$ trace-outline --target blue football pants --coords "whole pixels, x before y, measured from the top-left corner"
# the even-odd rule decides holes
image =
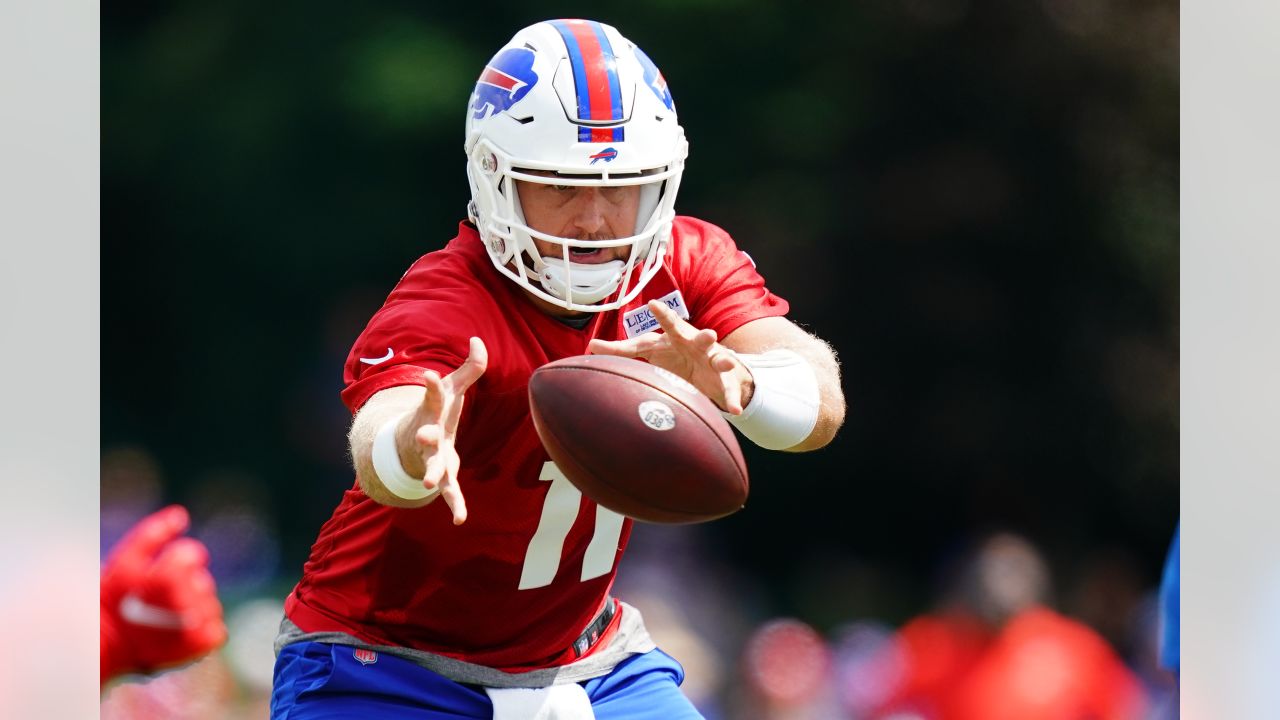
[[[271,705],[271,720],[364,720],[371,718],[426,720],[492,719],[493,706],[482,687],[455,682],[405,659],[378,652],[375,662],[366,664],[357,660],[354,647],[315,642],[300,642],[284,647],[276,660]],[[659,649],[624,660],[608,675],[582,682],[598,720],[703,720],[701,715],[678,688],[685,675],[679,663]]]

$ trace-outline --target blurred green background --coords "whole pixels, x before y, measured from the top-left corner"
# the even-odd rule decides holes
[[[352,480],[343,439],[349,417],[339,400],[344,354],[409,263],[452,238],[468,197],[461,146],[466,100],[483,64],[518,28],[544,18],[586,16],[613,24],[655,59],[669,83],[692,148],[677,209],[724,226],[755,259],[772,289],[792,302],[792,318],[832,343],[842,360],[850,417],[836,442],[822,451],[796,457],[746,448],[754,482],[746,511],[696,530],[717,555],[763,591],[755,603],[824,628],[853,615],[900,621],[932,603],[938,569],[971,539],[994,528],[1019,531],[1043,548],[1064,588],[1105,558],[1152,585],[1178,515],[1178,21],[1174,0],[993,2],[917,0],[808,4],[738,0],[566,3],[142,2],[102,6],[102,422],[104,506],[136,496],[189,503],[197,523],[232,503],[257,509],[279,549],[258,578],[288,591],[321,524]]]

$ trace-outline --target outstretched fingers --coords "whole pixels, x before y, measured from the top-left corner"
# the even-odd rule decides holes
[[[609,355],[628,358],[647,358],[661,341],[659,337],[651,332],[628,340],[608,341],[593,338],[589,343],[587,350],[590,354]]]
[[[425,370],[423,375],[424,386],[426,391],[421,405],[425,423],[437,423],[443,412],[446,398],[444,383],[439,373],[433,370]]]
[[[669,337],[692,343],[700,333],[711,333],[711,342],[715,342],[716,338],[714,330],[698,330],[682,318],[673,310],[660,300],[652,300],[646,305],[662,329]]]
[[[717,341],[717,335],[713,329],[704,329],[698,331],[688,340],[696,352],[710,355],[710,354]]]
[[[445,437],[440,443],[436,453],[427,461],[424,485],[429,490],[438,490],[452,513],[454,525],[459,525],[466,521],[467,515],[465,499],[458,480],[460,465],[460,458],[456,451],[452,437]]]
[[[447,453],[453,451],[453,434],[445,431],[444,427],[438,423],[421,427],[418,431],[417,438],[424,451],[424,465],[425,471],[423,479],[427,490],[435,490],[444,479],[446,469],[443,463],[443,456]]]
[[[690,368],[690,379],[710,397],[722,403],[721,407],[731,414],[737,415],[742,413],[743,391],[740,378],[735,377],[740,362],[731,350],[718,344],[718,335],[715,330],[709,328],[699,329],[683,319],[673,310],[660,301],[651,301],[648,306],[669,340],[671,347],[682,355]],[[708,368],[716,376],[707,376],[702,368]]]
[[[418,430],[417,437],[419,444],[424,448],[425,462],[424,486],[429,490],[438,490],[452,513],[454,525],[460,525],[467,520],[467,507],[458,479],[460,460],[454,444],[458,425],[465,402],[465,392],[486,372],[488,360],[487,349],[479,337],[471,337],[468,357],[458,368],[443,379],[429,370],[426,380],[428,398],[423,401],[430,414],[429,423]]]
[[[724,410],[732,415],[740,415],[744,409],[742,403],[742,389],[741,384],[728,375],[728,371],[720,371],[723,380],[722,385],[724,393]],[[729,368],[732,369],[732,362]]]
[[[471,337],[469,343],[469,354],[467,359],[453,372],[446,378],[446,385],[451,392],[459,394],[465,393],[476,380],[486,371],[488,362],[487,349],[480,337]]]
[[[454,525],[462,525],[467,519],[467,509],[465,499],[457,479],[457,474],[460,463],[457,454],[450,452],[444,460],[445,467],[444,478],[441,483],[440,488],[441,495],[452,513]]]
[[[722,350],[712,354],[711,359],[712,366],[716,371],[724,373],[733,371],[738,365],[740,361],[736,359],[731,352]]]

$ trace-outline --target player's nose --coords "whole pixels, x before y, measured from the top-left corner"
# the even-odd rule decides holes
[[[583,233],[595,234],[604,226],[607,202],[598,188],[590,187],[585,187],[578,193],[573,221],[575,227]]]

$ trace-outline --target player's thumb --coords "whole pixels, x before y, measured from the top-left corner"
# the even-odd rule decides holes
[[[448,376],[447,383],[450,390],[456,393],[464,393],[487,370],[488,360],[488,354],[486,346],[481,338],[473,336],[469,341],[469,353],[467,358],[461,366]]]
[[[487,368],[488,356],[487,348],[481,337],[474,336],[469,339],[469,357],[480,367],[481,373]]]

